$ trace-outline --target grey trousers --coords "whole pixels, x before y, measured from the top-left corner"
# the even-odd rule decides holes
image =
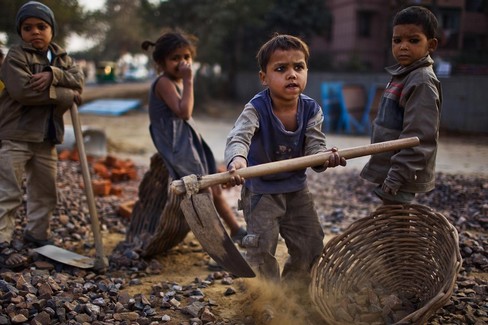
[[[43,240],[49,238],[50,228],[50,220],[57,203],[56,180],[57,154],[55,146],[49,142],[36,143],[19,141],[1,140],[0,145],[0,242],[10,242],[15,228],[15,220],[16,212],[23,202],[23,193],[22,186],[25,173],[27,198],[26,202],[27,214],[27,223],[25,231],[37,239]]]
[[[310,280],[310,270],[313,263],[322,252],[324,234],[320,224],[311,194],[307,188],[296,192],[280,194],[259,194],[253,193],[243,186],[241,197],[241,204],[246,222],[248,235],[243,240],[243,245],[246,249],[246,258],[258,275],[276,281],[280,281],[280,266],[275,256],[280,235],[285,241],[290,256],[284,265],[282,274],[283,280],[293,279],[301,282]]]

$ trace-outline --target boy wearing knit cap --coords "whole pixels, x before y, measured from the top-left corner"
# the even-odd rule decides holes
[[[64,49],[52,41],[57,29],[55,18],[50,8],[43,4],[35,1],[29,1],[19,9],[16,18],[16,29],[23,41],[9,50],[0,71],[0,77],[6,86],[0,95],[0,266],[12,269],[26,266],[27,258],[15,250],[14,236],[16,211],[22,205],[23,197],[22,189],[24,173],[27,198],[26,206],[27,218],[23,236],[24,240],[37,246],[53,243],[50,237],[50,219],[57,203],[56,183],[57,155],[55,145],[63,142],[64,128],[63,114],[75,103],[80,104],[84,77],[82,71]]]

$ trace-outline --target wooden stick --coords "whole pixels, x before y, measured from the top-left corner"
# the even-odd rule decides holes
[[[331,152],[324,152],[313,155],[300,157],[253,166],[237,170],[235,174],[245,178],[249,178],[284,172],[294,171],[324,164],[332,154]],[[389,151],[393,151],[417,146],[420,142],[418,137],[407,138],[382,142],[355,147],[338,150],[339,155],[346,159],[350,159]],[[227,183],[232,177],[229,171],[218,173],[202,176],[199,180],[199,188],[203,189],[214,185]],[[182,180],[174,180],[170,186],[171,190],[177,194],[184,194],[186,191],[185,186]]]
[[[102,238],[100,232],[100,226],[95,203],[88,163],[84,147],[84,142],[81,128],[81,124],[79,120],[77,105],[73,104],[70,110],[73,127],[80,161],[85,190],[91,221],[91,227],[93,232],[96,251],[96,256],[94,265],[94,269],[103,273],[109,265],[104,255]]]

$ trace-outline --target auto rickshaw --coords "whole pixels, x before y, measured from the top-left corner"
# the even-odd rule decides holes
[[[102,61],[97,64],[96,69],[96,77],[97,83],[113,83],[117,81],[117,66],[115,62],[109,61]]]

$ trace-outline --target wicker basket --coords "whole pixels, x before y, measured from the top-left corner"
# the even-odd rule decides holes
[[[457,231],[443,215],[423,205],[386,205],[379,208],[369,216],[353,223],[342,234],[335,237],[328,242],[321,256],[312,269],[312,282],[310,286],[310,293],[313,301],[327,324],[423,324],[440,308],[448,301],[453,291],[462,262]]]

